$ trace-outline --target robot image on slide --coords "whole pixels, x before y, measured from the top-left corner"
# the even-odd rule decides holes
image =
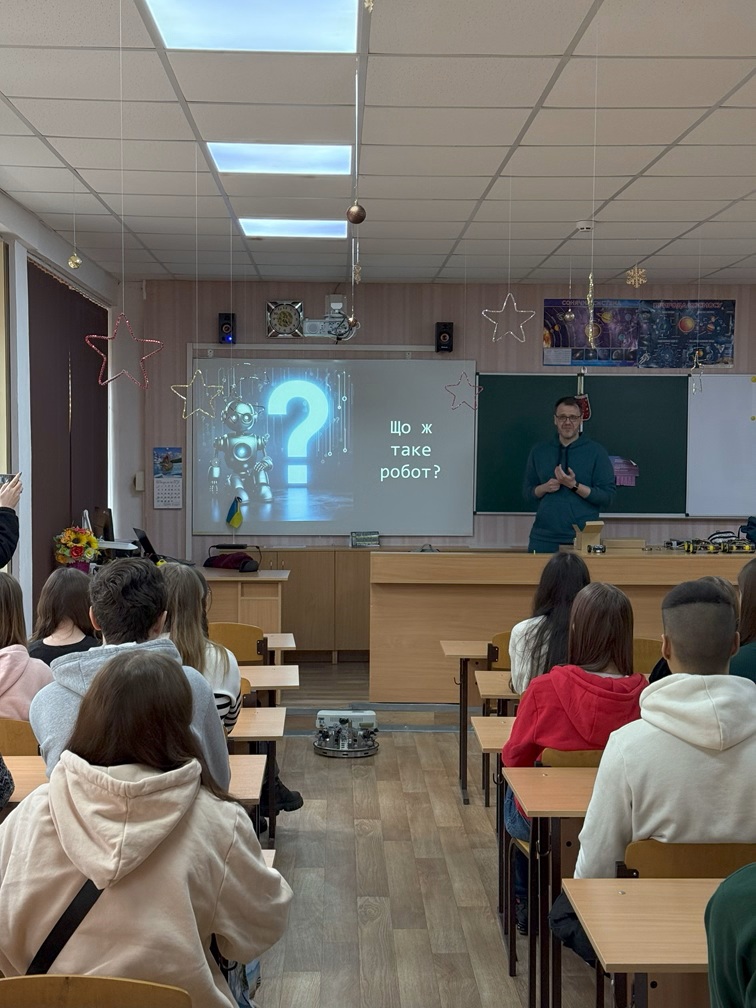
[[[214,455],[208,471],[211,494],[218,494],[221,477],[221,456],[229,473],[225,480],[243,505],[251,500],[266,503],[273,501],[268,474],[274,464],[267,452],[268,434],[258,435],[252,431],[264,407],[237,399],[227,401],[222,413],[222,419],[229,432],[213,440]]]

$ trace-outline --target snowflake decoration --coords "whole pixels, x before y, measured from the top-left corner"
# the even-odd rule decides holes
[[[647,282],[647,275],[645,269],[638,267],[637,262],[635,266],[626,272],[626,283],[632,286],[636,289]]]
[[[500,310],[484,309],[481,315],[494,325],[492,340],[496,342],[502,339],[504,335],[512,335],[517,341],[524,343],[526,339],[524,324],[534,317],[535,311],[518,309],[514,295],[509,291]],[[516,321],[519,315],[525,316],[520,322]],[[519,331],[519,335],[515,330],[515,326]],[[500,319],[492,316],[502,316]],[[503,331],[499,334],[500,326]]]
[[[180,384],[171,385],[171,391],[184,401],[182,412],[182,419],[186,420],[198,413],[212,419],[216,416],[215,411],[214,400],[223,393],[223,387],[219,385],[207,385],[201,370],[196,369],[190,383],[184,385]],[[207,410],[202,404],[194,406],[195,401],[199,400],[201,404],[203,394]],[[187,406],[191,397],[193,408],[187,413]],[[182,394],[181,389],[185,390],[186,394]],[[197,389],[193,388],[198,381]]]
[[[466,372],[462,372],[457,383],[446,385],[445,389],[452,395],[453,399],[451,409],[454,410],[463,405],[467,405],[473,410],[477,410],[477,399],[482,387],[470,382]]]
[[[85,343],[99,355],[102,359],[98,381],[99,386],[107,385],[124,375],[142,390],[146,390],[150,383],[144,365],[145,361],[162,350],[164,346],[162,341],[155,339],[139,338],[135,336],[129,321],[124,313],[120,313],[117,318],[112,336],[105,336],[98,334],[89,334],[84,337]],[[109,378],[104,378],[107,368],[108,356],[91,341],[98,340],[112,342],[116,339],[122,320],[125,324],[132,340],[138,343],[155,345],[156,349],[142,355],[139,362],[142,378],[141,382],[125,368]]]
[[[689,372],[689,376],[691,380],[691,392],[694,396],[698,392],[703,392],[703,380],[702,382],[703,370],[701,360],[704,352],[700,349],[695,349],[693,356],[693,363]]]

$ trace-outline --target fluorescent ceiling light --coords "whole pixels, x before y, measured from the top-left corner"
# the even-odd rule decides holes
[[[219,172],[234,173],[319,175],[346,175],[351,173],[351,146],[332,145],[231,143],[210,142],[208,146]]]
[[[249,237],[320,238],[347,238],[347,220],[298,220],[241,218],[240,222],[245,235]]]
[[[243,51],[356,53],[358,0],[265,0],[145,0],[168,49]]]

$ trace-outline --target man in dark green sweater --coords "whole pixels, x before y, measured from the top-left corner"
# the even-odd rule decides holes
[[[722,882],[712,897],[705,912],[709,965],[709,988],[712,1008],[752,1008],[756,1003],[756,904],[756,864],[752,864],[737,871]]]
[[[571,544],[574,539],[573,523],[582,529],[588,521],[597,519],[600,511],[611,503],[615,494],[615,481],[613,468],[606,449],[580,433],[582,418],[580,405],[574,397],[563,397],[556,402],[554,410],[555,435],[551,440],[540,443],[531,450],[526,467],[523,492],[526,500],[538,509],[530,535],[528,552],[555,553],[561,544]]]

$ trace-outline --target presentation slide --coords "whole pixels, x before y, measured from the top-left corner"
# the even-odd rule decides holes
[[[471,536],[474,504],[475,363],[471,361],[363,360],[337,361],[205,358],[193,360],[193,370],[202,372],[193,387],[193,533],[227,535],[232,529],[245,538],[271,534],[346,535],[353,531],[375,531],[382,535]]]

